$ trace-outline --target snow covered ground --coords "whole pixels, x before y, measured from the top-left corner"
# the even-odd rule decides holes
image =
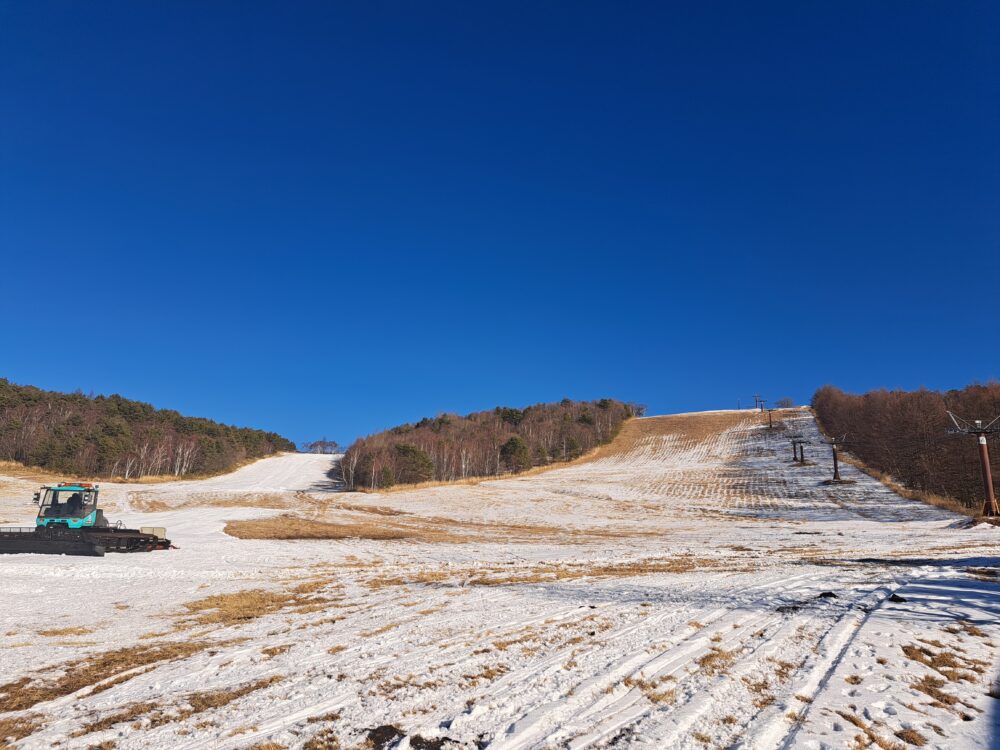
[[[179,550],[91,558],[0,556],[0,734],[18,747],[215,748],[487,747],[499,749],[612,747],[699,748],[1000,747],[992,687],[998,663],[1000,582],[997,578],[998,530],[900,497],[847,464],[841,474],[855,484],[825,485],[830,462],[809,412],[790,412],[783,431],[769,431],[752,412],[723,412],[634,420],[616,445],[596,460],[521,478],[383,494],[336,493],[329,456],[288,455],[257,462],[232,474],[199,482],[106,486],[109,515],[133,525],[164,525]],[[397,529],[406,539],[249,540],[225,535],[226,521],[266,518],[291,511],[351,529]],[[31,521],[30,482],[0,479],[0,519],[19,525]],[[792,463],[787,433],[811,436],[805,467]]]

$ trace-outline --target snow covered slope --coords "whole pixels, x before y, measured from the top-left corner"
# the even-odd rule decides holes
[[[997,528],[965,526],[960,517],[897,496],[848,465],[841,472],[855,484],[825,485],[830,472],[813,420],[806,411],[792,411],[783,431],[769,431],[752,412],[722,412],[633,420],[613,446],[593,461],[526,477],[379,495],[334,492],[328,456],[283,456],[258,462],[228,476],[197,482],[108,487],[127,523],[168,526],[179,551],[98,559],[0,556],[0,733],[19,747],[215,748],[367,746],[501,748],[812,748],[883,747],[989,748],[998,742],[992,688],[1000,639]],[[290,511],[363,538],[388,530],[401,539],[239,540],[224,533],[226,521],[265,519]],[[17,521],[31,506],[0,481],[0,518]],[[788,432],[811,435],[810,466],[792,464]]]

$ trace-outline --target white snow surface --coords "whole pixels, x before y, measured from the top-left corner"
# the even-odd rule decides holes
[[[0,714],[0,723],[30,718],[36,730],[10,744],[25,748],[86,748],[106,741],[118,748],[248,748],[267,742],[288,748],[365,747],[372,728],[398,727],[400,750],[433,746],[508,750],[536,748],[785,748],[912,747],[917,736],[931,749],[1000,747],[993,690],[1000,639],[997,528],[901,497],[846,463],[841,474],[855,484],[825,485],[830,463],[812,416],[804,409],[786,421],[788,431],[768,431],[756,414],[735,415],[735,425],[699,442],[673,434],[651,434],[626,453],[519,478],[381,494],[342,493],[328,475],[337,457],[284,454],[205,481],[103,486],[108,515],[131,526],[165,526],[178,550],[97,558],[33,555],[0,555],[0,707],[24,687],[50,686],[91,658],[162,643],[209,641],[211,646],[184,658],[167,659],[66,694],[56,690],[29,707]],[[446,532],[450,538],[299,540],[242,540],[223,532],[226,521],[266,517],[298,509],[326,522],[381,524]],[[256,589],[290,597],[288,604],[234,623],[194,623],[186,602]],[[0,519],[15,525],[31,523],[31,481],[1,479]],[[787,432],[805,433],[811,465],[792,464]],[[280,680],[208,705],[196,699],[205,691],[238,690],[272,677]],[[289,508],[239,507],[240,498],[283,497]],[[132,707],[137,712],[125,721],[105,721]]]

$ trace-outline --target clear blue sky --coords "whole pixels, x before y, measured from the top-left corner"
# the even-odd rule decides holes
[[[341,440],[425,415],[554,400],[610,396],[647,403],[652,413],[745,405],[755,391],[806,401],[817,386],[949,388],[1000,376],[1000,5],[993,2],[656,3],[530,2],[6,2],[0,3],[0,377],[53,389],[118,393],[191,414],[278,431],[298,441],[323,435]]]

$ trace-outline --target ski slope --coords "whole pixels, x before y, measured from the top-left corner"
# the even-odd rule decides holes
[[[852,484],[824,485],[831,471],[809,412],[789,411],[782,431],[769,431],[751,411],[634,419],[613,446],[591,461],[519,478],[381,494],[339,493],[328,476],[332,457],[288,455],[262,460],[224,477],[195,482],[106,486],[120,518],[131,524],[167,526],[178,551],[97,559],[29,555],[0,557],[0,681],[0,728],[16,747],[217,748],[487,747],[496,749],[641,747],[656,748],[989,748],[998,742],[993,690],[1000,641],[997,529],[898,496],[848,464],[841,471]],[[228,521],[264,519],[289,512],[370,535],[371,529],[398,531],[400,539],[347,538],[307,540],[238,539],[223,532]],[[2,483],[0,517],[24,523],[33,507]],[[786,433],[810,436],[807,466],[794,465]],[[109,664],[99,675],[88,675],[87,664]]]

